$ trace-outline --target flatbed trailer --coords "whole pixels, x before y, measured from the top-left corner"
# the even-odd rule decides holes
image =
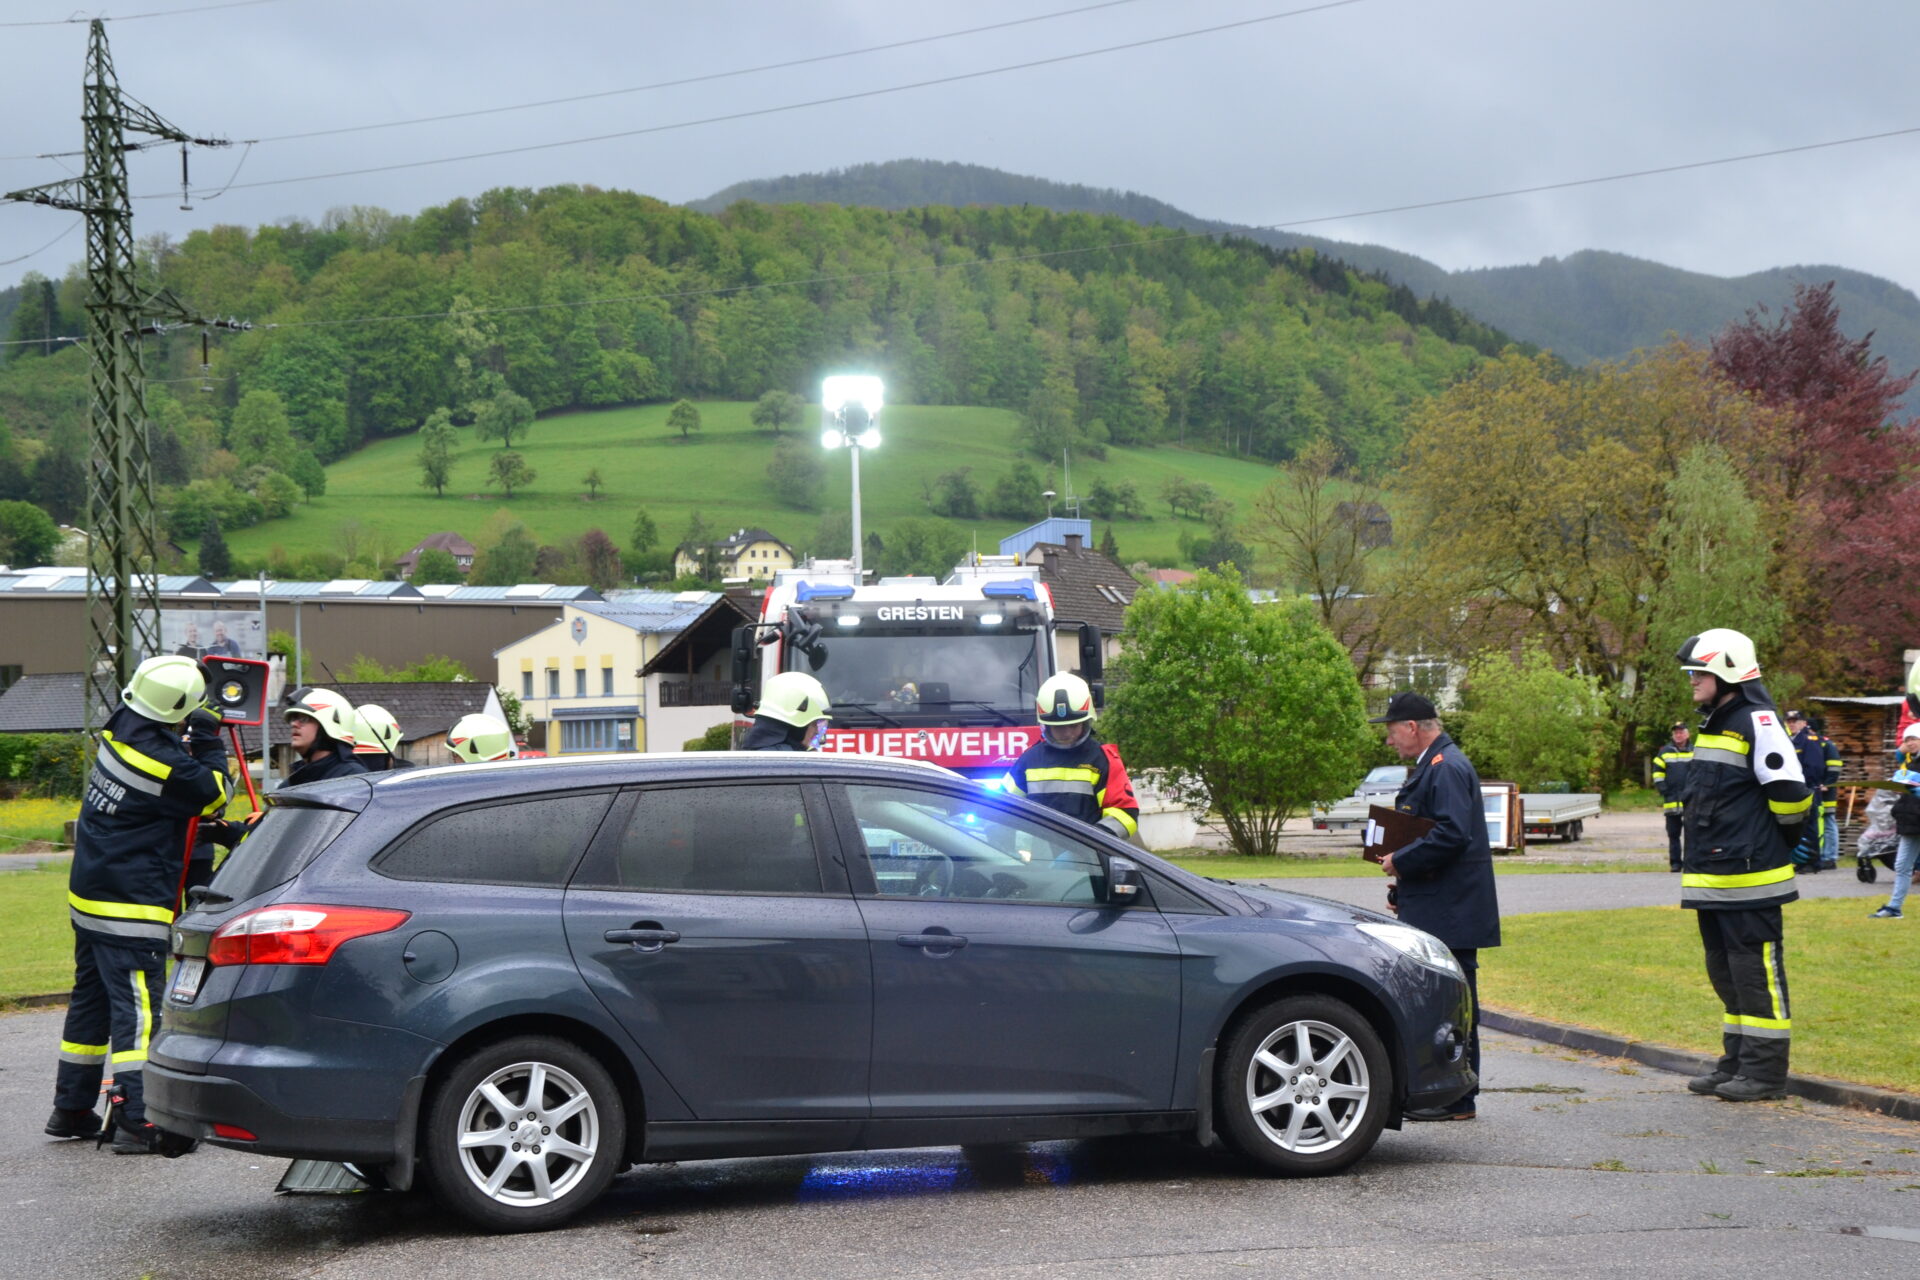
[[[1602,811],[1602,796],[1598,793],[1521,793],[1524,832],[1528,836],[1555,836],[1566,843],[1582,839],[1585,819],[1598,817]],[[1350,799],[1311,814],[1314,830],[1336,831],[1357,830],[1365,823],[1369,806],[1374,803],[1391,804],[1392,796],[1384,796],[1365,802]]]

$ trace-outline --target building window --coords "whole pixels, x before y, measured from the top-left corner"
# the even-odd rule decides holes
[[[530,671],[523,671],[522,676],[522,699],[531,699],[534,695],[534,674]]]
[[[608,696],[614,694],[614,676],[613,667],[602,667],[602,696]]]
[[[560,672],[555,668],[548,668],[547,673],[547,684],[546,697],[551,698],[558,698],[560,694]]]
[[[574,697],[587,697],[587,671],[583,668],[575,668]]]
[[[628,719],[570,719],[560,721],[560,753],[613,752],[633,750],[632,720]]]

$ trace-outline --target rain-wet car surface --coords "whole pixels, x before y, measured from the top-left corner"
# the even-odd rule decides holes
[[[286,791],[173,933],[177,965],[147,1071],[148,1113],[165,1128],[256,1153],[345,1161],[394,1188],[424,1181],[449,1207],[490,1230],[554,1226],[588,1206],[629,1165],[676,1160],[1156,1134],[1223,1143],[1272,1173],[1331,1173],[1358,1161],[1407,1108],[1450,1102],[1474,1084],[1462,1047],[1471,1005],[1450,953],[1431,937],[1358,907],[1198,878],[1046,809],[927,765],[808,755],[704,753],[519,762],[353,777]]]

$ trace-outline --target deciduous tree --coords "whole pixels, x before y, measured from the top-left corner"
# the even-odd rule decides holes
[[[474,427],[477,437],[484,440],[500,439],[502,450],[511,450],[513,436],[526,434],[533,424],[535,417],[533,406],[526,398],[511,390],[501,390],[475,407]]]
[[[603,530],[591,529],[581,536],[579,544],[579,561],[589,584],[597,590],[606,591],[619,585],[623,576],[623,569],[618,548]]]
[[[1370,744],[1361,689],[1345,651],[1304,600],[1254,606],[1240,583],[1206,570],[1183,590],[1141,592],[1129,608],[1102,725],[1121,746],[1132,769],[1161,769],[1173,790],[1221,814],[1236,853],[1270,856],[1285,821],[1312,804],[1344,796],[1361,773],[1362,754]]]
[[[43,510],[29,502],[14,500],[0,501],[0,562],[13,567],[37,566],[49,563],[61,540],[58,526]]]
[[[824,477],[819,451],[789,438],[776,445],[767,463],[766,478],[775,498],[783,504],[803,510],[814,510],[819,504]]]
[[[750,412],[750,420],[754,425],[772,430],[777,436],[784,428],[797,427],[803,419],[805,406],[800,397],[788,391],[771,389],[761,396]]]
[[[598,490],[603,486],[604,481],[598,467],[593,467],[582,480],[589,490],[589,500],[597,500]]]
[[[201,537],[197,557],[197,569],[201,576],[211,579],[227,578],[232,570],[232,558],[217,517],[209,517]]]
[[[492,456],[489,468],[489,484],[498,484],[503,490],[506,498],[511,500],[515,489],[530,485],[537,477],[537,473],[517,451],[503,450]]]
[[[442,584],[459,584],[465,580],[452,553],[441,548],[429,548],[419,554],[408,580],[417,585]]]
[[[1485,654],[1471,666],[1466,689],[1472,737],[1466,745],[1482,777],[1512,781],[1527,791],[1556,780],[1579,790],[1590,784],[1608,721],[1606,700],[1593,677],[1559,670],[1538,643],[1528,642],[1517,660],[1506,650]]]
[[[443,496],[445,486],[451,477],[454,451],[459,437],[448,410],[442,407],[428,417],[418,432],[422,447],[416,458],[422,471],[421,486],[434,488],[437,496]]]
[[[697,407],[688,400],[683,399],[676,402],[669,411],[667,423],[670,430],[676,430],[682,435],[683,441],[689,438],[691,432],[700,430],[702,425],[700,412]]]

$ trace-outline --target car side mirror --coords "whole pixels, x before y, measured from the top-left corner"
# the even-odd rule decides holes
[[[749,625],[736,628],[732,634],[732,654],[731,671],[732,681],[731,708],[737,715],[749,715],[754,709],[753,676],[757,655],[755,628]]]
[[[1108,871],[1105,896],[1107,904],[1113,906],[1126,906],[1140,901],[1144,879],[1137,863],[1125,857],[1114,856],[1108,859]]]

